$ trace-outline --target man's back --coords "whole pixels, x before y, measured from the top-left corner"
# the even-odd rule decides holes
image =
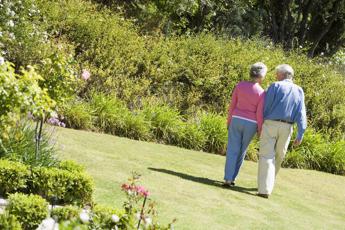
[[[264,120],[282,120],[293,123],[297,123],[299,131],[299,137],[302,138],[304,131],[306,127],[306,120],[304,100],[304,94],[303,89],[295,84],[289,79],[284,79],[286,80],[276,82],[271,85],[268,89],[265,96],[264,113]]]

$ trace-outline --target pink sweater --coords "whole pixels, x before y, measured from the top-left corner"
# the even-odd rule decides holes
[[[248,82],[243,81],[238,84],[235,88],[232,95],[232,100],[228,112],[228,118],[227,122],[229,126],[232,118],[234,116],[257,122],[258,126],[258,133],[260,134],[261,132],[263,121],[264,92],[262,88],[258,83]]]

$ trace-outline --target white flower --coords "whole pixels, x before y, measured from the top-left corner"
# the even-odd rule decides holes
[[[141,219],[141,215],[138,211],[138,213],[135,214],[137,215],[135,215],[138,220]]]
[[[59,224],[55,222],[55,220],[51,218],[46,218],[48,219],[43,220],[39,227],[38,226],[38,230],[48,230],[46,229],[53,230],[58,230],[59,228],[58,226]]]
[[[79,216],[81,221],[84,223],[88,223],[90,219],[90,218],[87,212],[86,211],[82,211]]]
[[[52,111],[54,112],[51,112],[50,116],[53,118],[58,118],[58,115],[56,111]]]
[[[5,61],[3,57],[0,57],[0,65],[2,65],[6,62]]]
[[[14,23],[13,20],[9,20],[7,23],[7,26],[12,27],[14,27]]]
[[[117,223],[117,221],[118,223],[120,219],[117,215],[113,214],[111,218],[113,222]]]
[[[1,38],[3,34],[4,33],[0,31],[0,36]]]
[[[152,219],[148,217],[146,218],[145,219],[145,223],[146,227],[150,226],[152,223]]]
[[[321,52],[320,55],[323,56],[324,54],[324,52]]]
[[[9,33],[9,37],[13,40],[15,40],[16,37],[15,37],[14,33]]]

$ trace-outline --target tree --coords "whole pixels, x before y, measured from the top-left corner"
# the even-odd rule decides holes
[[[288,49],[294,48],[297,46],[307,46],[309,56],[312,57],[323,52],[330,55],[334,54],[338,50],[345,45],[345,0],[258,0],[257,5],[264,10],[262,17],[265,23],[264,26],[264,33],[270,36],[275,43],[281,44]]]

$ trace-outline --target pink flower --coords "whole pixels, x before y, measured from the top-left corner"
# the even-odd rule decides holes
[[[137,193],[142,196],[146,197],[149,196],[149,191],[142,186],[137,186],[136,189]]]
[[[124,184],[121,186],[122,190],[126,191],[127,193],[136,194],[140,196],[147,197],[149,196],[149,191],[142,186],[138,186],[132,185]]]
[[[86,81],[90,78],[91,75],[89,71],[85,69],[83,69],[81,76],[82,79]]]

